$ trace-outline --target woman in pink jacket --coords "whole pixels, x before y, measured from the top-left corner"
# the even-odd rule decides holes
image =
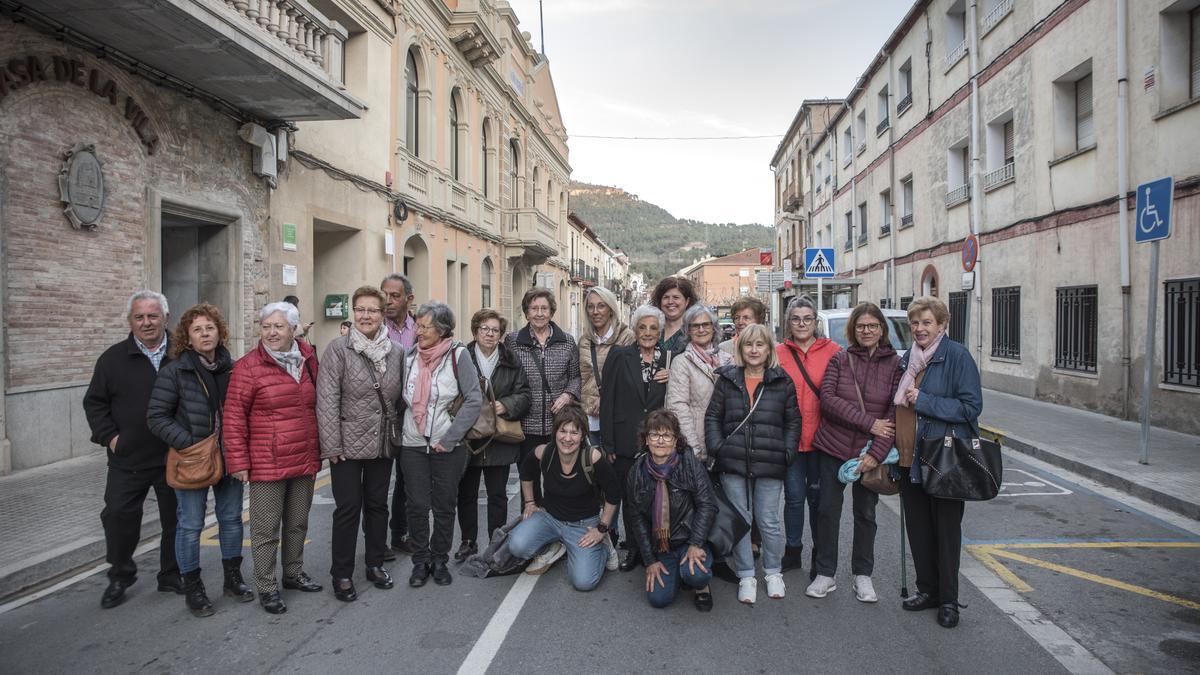
[[[785,489],[784,519],[786,535],[786,545],[782,565],[783,570],[801,568],[802,562],[805,504],[807,500],[809,513],[810,533],[813,543],[810,566],[810,578],[815,576],[816,548],[815,544],[818,513],[819,485],[818,453],[813,452],[813,439],[821,422],[820,388],[829,362],[841,348],[835,341],[821,335],[815,304],[808,296],[799,296],[792,299],[784,316],[784,333],[787,337],[777,348],[779,363],[791,378],[795,387],[802,420],[802,432],[798,459],[789,466],[784,485]]]
[[[233,369],[223,410],[222,432],[227,472],[241,481],[249,483],[251,540],[255,581],[263,609],[275,615],[285,612],[274,571],[282,524],[283,588],[317,593],[323,589],[303,571],[303,552],[314,489],[314,479],[321,466],[315,406],[316,402],[317,360],[313,346],[294,337],[299,323],[299,312],[291,303],[271,303],[260,311],[260,340],[258,346],[239,360]]]

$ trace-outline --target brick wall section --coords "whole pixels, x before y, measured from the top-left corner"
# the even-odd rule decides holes
[[[52,80],[32,83],[8,92],[0,102],[0,221],[5,242],[5,323],[8,363],[6,388],[87,382],[97,354],[128,333],[122,314],[128,294],[144,285],[147,187],[244,212],[243,247],[245,317],[231,318],[231,326],[249,336],[254,301],[253,280],[267,275],[262,253],[266,239],[268,191],[250,172],[250,147],[237,138],[238,122],[168,88],[158,86],[23,26],[0,18],[0,65],[32,53],[47,63],[55,55],[77,60],[115,81],[121,94],[121,104],[114,106],[85,87]],[[63,214],[57,182],[64,152],[76,143],[94,143],[103,168],[107,201],[97,231],[74,231]],[[151,155],[124,115],[124,95],[132,96],[146,113],[160,141]],[[171,308],[177,317],[184,308]]]

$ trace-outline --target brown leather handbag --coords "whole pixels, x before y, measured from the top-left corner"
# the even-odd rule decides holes
[[[873,469],[861,474],[861,482],[863,486],[881,495],[896,495],[899,491],[899,483],[897,475],[893,472],[891,466],[881,463]],[[857,378],[856,370],[854,364],[854,357],[847,352],[847,359],[849,363],[860,407],[863,413],[866,414],[865,404]]]
[[[207,488],[219,482],[224,474],[223,456],[219,441],[220,432],[218,420],[214,415],[212,425],[215,433],[184,449],[169,448],[166,466],[166,482],[171,488],[188,490]],[[207,398],[208,391],[203,379],[197,374],[198,378]]]

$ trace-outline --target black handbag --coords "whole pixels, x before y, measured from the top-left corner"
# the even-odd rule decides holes
[[[1001,487],[1003,469],[1000,445],[992,440],[977,437],[961,438],[953,434],[953,432],[941,438],[922,438],[919,444],[920,448],[921,479],[924,491],[931,496],[947,499],[967,501],[986,501],[996,497]]]
[[[712,553],[715,559],[721,559],[731,555],[736,544],[749,534],[751,528],[750,524],[741,513],[731,503],[719,481],[713,481],[712,491],[717,507],[717,512],[708,533],[708,541],[712,549]]]

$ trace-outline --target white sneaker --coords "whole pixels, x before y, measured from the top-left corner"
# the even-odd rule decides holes
[[[566,550],[562,543],[556,541],[548,546],[535,556],[526,569],[526,573],[532,575],[541,575],[548,571],[554,563],[565,555]]]
[[[856,597],[860,602],[869,603],[876,603],[878,599],[870,576],[862,575],[854,575],[853,586]]]
[[[738,597],[738,601],[745,604],[753,605],[756,601],[757,589],[757,579],[752,578],[743,578],[739,580]]]
[[[767,594],[769,598],[776,599],[781,599],[785,597],[785,585],[782,574],[776,574],[766,575],[765,580],[767,587]]]
[[[822,575],[817,575],[810,585],[806,589],[805,594],[810,597],[817,598],[824,598],[830,592],[836,590],[836,582],[834,578]]]
[[[605,566],[607,571],[617,571],[619,568],[619,558],[617,549],[610,538],[606,535],[604,539],[607,550],[607,557]]]

